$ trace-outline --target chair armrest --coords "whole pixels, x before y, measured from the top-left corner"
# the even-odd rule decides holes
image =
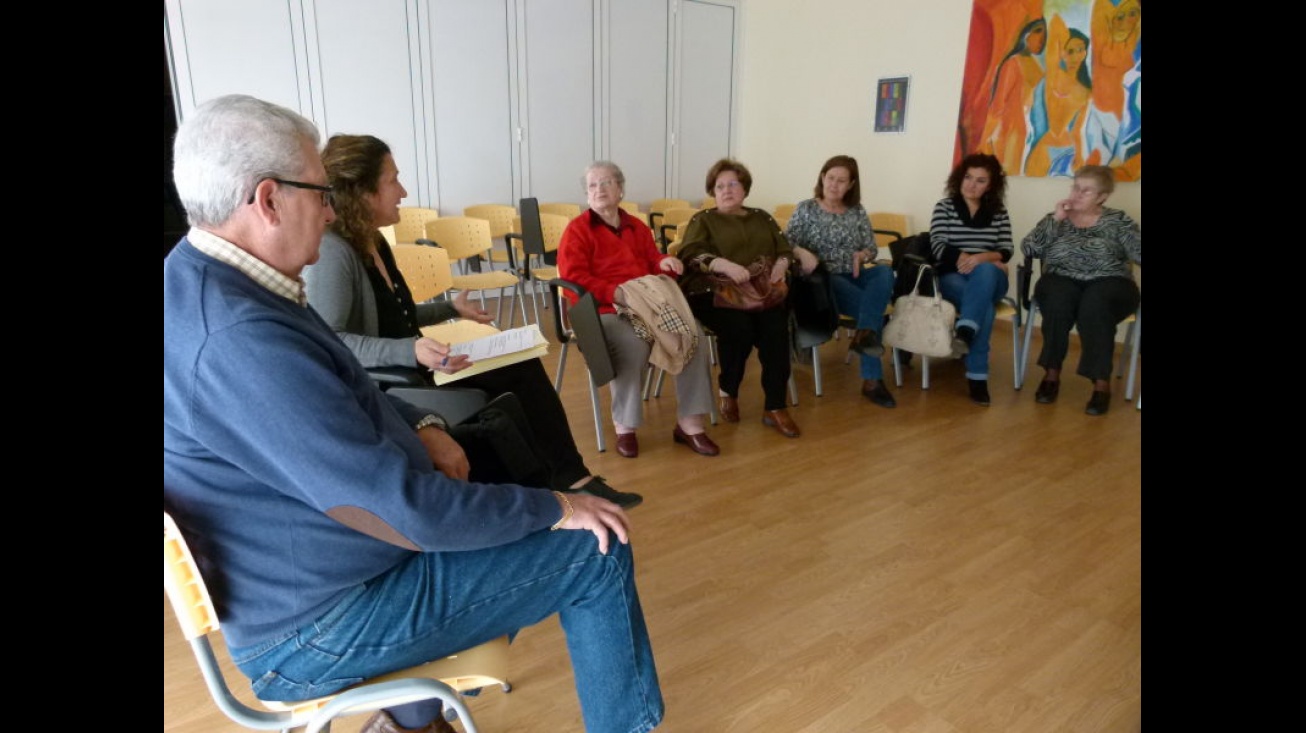
[[[520,269],[516,262],[516,249],[512,242],[515,240],[524,243],[524,237],[522,233],[510,232],[504,235],[504,240],[510,269],[520,273],[525,272],[529,276],[528,269],[523,265]]]
[[[367,369],[368,374],[379,387],[384,391],[394,387],[426,387],[430,384],[424,379],[421,373],[417,368],[409,367],[373,367]]]
[[[489,402],[488,394],[478,388],[443,386],[441,387],[394,387],[386,392],[413,405],[437,413],[451,425],[457,425],[473,415]]]
[[[1017,299],[1020,308],[1024,310],[1030,310],[1031,294],[1032,270],[1033,264],[1029,258],[1025,258],[1017,267],[1016,279]]]
[[[437,247],[439,246],[437,242],[433,240],[428,238],[423,237],[415,239],[415,243],[424,245],[429,246]]]
[[[555,278],[548,281],[550,295],[556,306],[552,309],[555,329],[555,337],[562,343],[568,343],[573,339],[574,334],[568,321],[568,304],[558,290],[565,289],[573,293],[579,298],[587,292],[585,288],[579,284],[562,278]]]

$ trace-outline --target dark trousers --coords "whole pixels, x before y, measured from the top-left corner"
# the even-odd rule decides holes
[[[1118,325],[1138,308],[1141,295],[1135,280],[1123,277],[1110,277],[1081,281],[1055,274],[1044,274],[1037,280],[1033,297],[1037,301],[1042,320],[1043,346],[1037,363],[1046,369],[1060,369],[1069,348],[1069,332],[1074,326],[1080,334],[1081,354],[1077,374],[1092,380],[1108,380],[1113,372],[1115,336]]]
[[[761,379],[764,395],[764,410],[774,410],[787,408],[787,386],[791,369],[789,345],[789,311],[787,305],[763,311],[746,311],[714,307],[713,296],[710,292],[697,294],[687,298],[692,311],[698,320],[716,335],[720,366],[719,389],[736,398],[745,373],[745,366],[755,346],[762,369]]]
[[[549,463],[551,489],[567,488],[590,473],[576,445],[565,410],[540,359],[532,359],[478,374],[455,383],[484,390],[491,399],[509,391],[516,395],[531,429],[536,446]]]

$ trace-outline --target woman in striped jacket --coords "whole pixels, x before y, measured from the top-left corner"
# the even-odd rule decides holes
[[[954,304],[958,312],[953,348],[956,355],[965,355],[970,400],[980,405],[990,405],[988,386],[989,343],[997,304],[1006,295],[1009,285],[1007,265],[1014,252],[1010,220],[1005,206],[1006,176],[996,156],[976,153],[967,156],[951,171],[946,184],[946,196],[936,204],[931,218],[930,239],[932,253],[938,273],[942,297]]]

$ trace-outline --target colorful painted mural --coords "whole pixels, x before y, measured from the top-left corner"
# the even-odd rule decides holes
[[[955,161],[974,151],[997,155],[1009,175],[1041,176],[1069,176],[1082,164],[1110,165],[1119,181],[1141,180],[1141,0],[975,0],[964,72],[955,154]]]

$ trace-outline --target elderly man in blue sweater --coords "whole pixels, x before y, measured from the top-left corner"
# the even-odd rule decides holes
[[[164,260],[164,503],[200,554],[212,560],[210,575],[232,657],[261,699],[295,701],[327,694],[369,677],[453,653],[559,614],[566,637],[585,726],[590,731],[650,731],[662,720],[663,705],[647,629],[637,595],[625,512],[605,499],[513,485],[468,483],[466,458],[439,418],[381,393],[347,347],[306,303],[300,272],[316,260],[323,230],[334,216],[314,124],[290,110],[245,95],[230,95],[203,104],[179,127],[174,148],[174,179],[192,228]],[[435,701],[379,711],[363,728],[370,733],[449,730]]]

